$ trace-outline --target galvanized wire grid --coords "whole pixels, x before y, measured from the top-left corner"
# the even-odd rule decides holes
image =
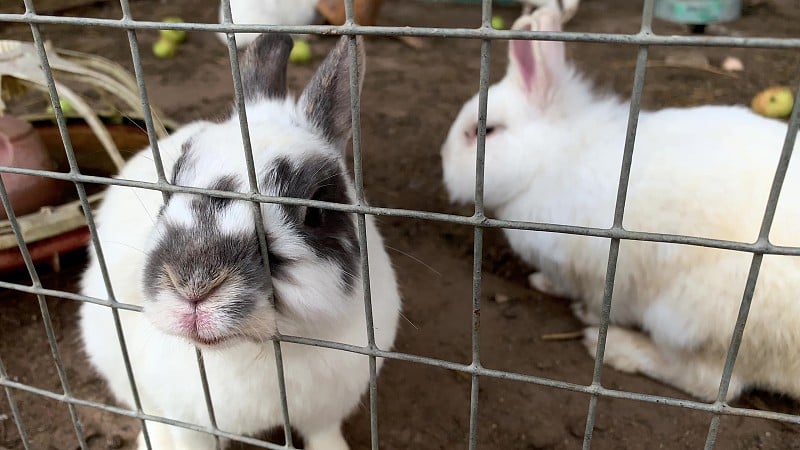
[[[85,214],[106,286],[108,300],[43,288],[14,214],[4,183],[0,179],[0,195],[32,282],[30,286],[0,281],[0,287],[36,295],[63,393],[48,391],[11,380],[0,358],[0,379],[24,447],[31,447],[13,392],[24,391],[66,403],[81,449],[88,448],[75,406],[90,407],[139,419],[148,448],[147,420],[213,434],[218,448],[222,437],[271,449],[293,449],[281,356],[281,342],[318,346],[366,355],[370,358],[369,402],[372,449],[378,449],[376,358],[397,359],[471,374],[471,391],[468,445],[471,450],[477,447],[479,377],[489,377],[529,383],[590,394],[583,448],[590,449],[599,397],[626,399],[710,412],[711,417],[705,448],[713,449],[722,415],[746,416],[800,424],[800,416],[731,406],[724,402],[764,254],[800,256],[800,248],[772,245],[768,236],[800,123],[800,101],[794,107],[757,241],[751,243],[625,230],[622,225],[649,45],[672,45],[781,48],[800,48],[800,38],[758,38],[655,35],[651,28],[654,0],[644,0],[641,30],[635,34],[616,34],[496,30],[491,27],[491,0],[482,0],[482,22],[478,29],[359,26],[354,23],[353,0],[345,0],[347,22],[341,26],[303,26],[233,25],[228,0],[223,0],[223,20],[221,24],[167,23],[133,20],[128,0],[120,0],[123,16],[120,20],[37,15],[32,0],[24,0],[25,14],[0,14],[0,22],[28,23],[42,64],[70,168],[68,173],[1,167],[0,172],[41,176],[74,182]],[[356,214],[369,344],[365,347],[279,334],[273,339],[286,442],[284,446],[227,432],[217,427],[201,351],[197,348],[197,360],[211,427],[145,414],[142,409],[119,320],[118,309],[141,311],[141,307],[116,301],[84,187],[86,183],[135,187],[162,191],[165,202],[174,191],[251,201],[257,218],[261,216],[260,202],[317,207]],[[249,194],[169,185],[165,176],[149,107],[144,107],[144,118],[158,176],[156,183],[82,175],[77,164],[39,28],[40,24],[63,24],[126,29],[142,105],[148,105],[136,30],[164,29],[226,32],[237,111],[239,115],[250,186]],[[501,220],[486,217],[483,202],[484,154],[491,40],[501,39],[538,39],[639,45],[613,225],[607,229],[547,223]],[[364,200],[361,157],[360,110],[356,64],[355,35],[421,36],[481,39],[477,165],[474,215],[466,216],[367,206]],[[752,261],[716,401],[709,403],[610,389],[602,386],[603,358],[620,243],[622,239],[702,246],[753,253]],[[254,167],[234,34],[240,32],[283,32],[350,36],[349,52],[356,204],[352,205],[261,195],[259,191]],[[583,385],[484,367],[480,361],[480,322],[481,266],[484,228],[508,228],[609,238],[610,245],[601,322],[592,384]],[[469,365],[381,349],[374,344],[365,222],[365,214],[415,218],[474,226],[472,322],[472,361]],[[78,398],[71,393],[46,303],[47,296],[105,305],[111,308],[134,399],[133,411]],[[262,220],[256,220],[261,252],[266,260],[267,246]]]

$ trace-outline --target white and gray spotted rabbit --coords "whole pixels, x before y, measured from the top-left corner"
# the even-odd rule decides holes
[[[173,194],[165,206],[159,191],[111,186],[95,217],[116,300],[143,306],[144,312],[119,311],[144,412],[208,426],[209,421],[194,351],[196,344],[202,349],[218,426],[231,433],[255,433],[283,423],[271,337],[277,329],[286,334],[366,346],[367,336],[356,220],[352,214],[309,207],[262,204],[275,304],[268,302],[268,286],[255,228],[255,216],[251,202],[182,193]],[[261,192],[272,195],[352,204],[355,194],[342,156],[352,131],[346,37],[341,38],[297,101],[287,93],[285,69],[293,40],[285,34],[261,35],[247,50],[241,67],[255,165]],[[312,450],[341,450],[349,448],[340,431],[341,422],[358,406],[369,381],[369,360],[365,355],[311,346],[283,343],[282,350],[290,420]],[[193,122],[159,143],[166,170],[175,184],[200,188],[250,192],[238,117],[235,113],[221,123]],[[80,310],[80,330],[90,361],[107,382],[116,398],[130,407],[134,405],[110,308],[85,303]],[[376,345],[389,349],[395,339],[400,301],[394,272],[372,217],[366,218]],[[211,449],[215,440],[209,434],[147,422],[154,449]],[[132,157],[119,175],[123,179],[158,181],[149,148]],[[83,295],[108,298],[95,251],[90,251],[90,264],[81,281]],[[358,38],[358,73],[364,78],[363,42]]]
[[[615,98],[597,95],[565,59],[563,42],[510,41],[508,75],[489,89],[485,169],[485,203],[500,218],[607,228],[612,226],[629,106]],[[640,112],[623,226],[629,230],[688,235],[747,242],[756,241],[787,128],[783,122],[758,116],[743,106],[705,106]],[[620,370],[645,374],[706,400],[715,398],[751,262],[752,254],[692,246],[622,240],[616,276],[605,362]],[[728,396],[735,398],[745,389],[756,387],[800,397],[800,257],[765,255]],[[541,232],[504,230],[510,245],[519,256],[539,270],[529,278],[534,288],[572,300],[577,317],[586,324],[584,344],[594,356],[609,250],[609,239]],[[477,95],[463,106],[441,150],[445,184],[452,201],[467,202],[473,198],[475,174]],[[789,168],[769,238],[774,245],[800,245],[800,165],[795,157]],[[547,7],[517,20],[514,29],[558,31],[561,23],[558,13]]]

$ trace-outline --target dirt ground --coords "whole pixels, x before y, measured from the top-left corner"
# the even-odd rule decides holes
[[[362,103],[365,186],[372,205],[468,214],[470,210],[449,205],[441,183],[439,147],[460,105],[478,89],[479,41],[428,39],[428,49],[415,50],[391,38],[368,38],[368,70]],[[470,357],[470,318],[472,229],[455,225],[385,217],[378,219],[401,279],[405,315],[396,350],[468,364]],[[594,363],[577,340],[548,341],[542,335],[580,329],[565,301],[544,296],[526,285],[525,276],[530,270],[511,253],[498,230],[486,232],[481,342],[483,363],[489,367],[588,385]],[[379,416],[381,449],[453,449],[466,447],[469,419],[470,377],[442,369],[390,360],[379,378]],[[479,447],[486,449],[572,449],[581,447],[589,396],[499,379],[480,379]],[[732,76],[696,69],[654,66],[648,70],[644,98],[645,108],[712,103],[748,103],[753,94],[772,83],[797,86],[800,51],[707,48],[699,50],[716,66],[728,54],[744,61],[745,72]],[[174,60],[158,60],[148,52],[158,33],[138,32],[150,98],[178,121],[218,115],[228,108],[232,93],[226,48],[211,34],[192,33]],[[593,449],[701,448],[707,434],[709,414],[632,401],[600,400]],[[49,351],[36,297],[0,290],[0,356],[11,378],[58,393],[61,389]],[[47,299],[70,385],[77,397],[113,404],[100,379],[89,370],[78,344],[75,301]],[[78,449],[66,406],[58,402],[14,390],[34,449]],[[629,96],[636,47],[595,44],[568,44],[568,53],[601,87]],[[723,417],[718,446],[722,449],[800,449],[800,427],[756,419]],[[709,31],[750,36],[797,37],[800,5],[796,0],[765,0],[747,3],[742,19]],[[475,5],[446,5],[403,0],[386,0],[380,24],[458,27],[477,27],[481,9]],[[621,0],[585,0],[567,30],[608,32],[637,32],[641,3]],[[132,69],[127,41],[123,31],[46,26],[42,32],[59,47],[99,53]],[[131,448],[139,422],[89,408],[78,408],[91,448]],[[135,18],[152,19],[178,14],[188,21],[215,22],[217,1],[173,0],[131,0]],[[685,394],[644,378],[605,369],[602,382],[607,387],[685,398]],[[73,292],[85,259],[80,251],[65,256],[60,274],[40,265],[44,286]],[[798,403],[757,391],[734,403],[739,406],[800,414]],[[355,450],[369,447],[369,414],[366,405],[346,422],[345,435]],[[7,402],[0,400],[0,449],[22,449]],[[61,14],[115,18],[122,16],[116,2],[99,1],[90,6],[65,10]],[[497,80],[504,73],[506,43],[495,42],[492,49],[492,79]],[[0,38],[30,39],[30,30],[24,25],[0,24]],[[309,79],[314,67],[290,67],[290,84],[296,91]],[[687,49],[660,47],[650,51],[655,63]],[[685,34],[685,28],[656,20],[655,28],[658,33]],[[333,38],[314,39],[315,64],[331,45]],[[510,23],[520,10],[514,6],[495,10]],[[29,283],[26,274],[2,274],[2,280]],[[497,292],[512,298],[502,305],[491,300]]]

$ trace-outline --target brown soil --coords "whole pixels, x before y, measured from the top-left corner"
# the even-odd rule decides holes
[[[469,209],[450,206],[442,189],[438,149],[460,105],[478,89],[479,41],[429,39],[427,49],[415,50],[392,38],[368,39],[368,69],[362,105],[366,190],[373,205],[469,214]],[[455,225],[384,217],[379,219],[402,283],[406,314],[396,350],[468,364],[470,360],[470,330],[472,229]],[[593,362],[577,340],[543,341],[542,334],[573,331],[579,328],[565,301],[546,297],[527,287],[524,276],[531,270],[513,256],[498,230],[486,231],[481,339],[484,366],[584,384],[590,383]],[[379,378],[379,415],[381,448],[457,449],[466,447],[469,422],[470,378],[448,370],[390,360]],[[480,379],[478,447],[490,449],[572,449],[581,446],[589,396],[494,378]],[[156,60],[148,50],[158,34],[142,31],[138,33],[150,98],[180,122],[224,113],[233,95],[225,47],[212,35],[193,32],[174,60]],[[700,48],[714,65],[730,54],[741,58],[747,70],[734,77],[693,69],[655,66],[648,70],[644,99],[645,108],[708,103],[747,103],[755,92],[773,83],[797,86],[800,55],[797,51]],[[592,447],[604,449],[700,448],[706,437],[710,414],[632,401],[601,399]],[[0,354],[11,379],[56,392],[61,391],[35,297],[8,290],[0,292]],[[76,327],[77,302],[51,298],[47,302],[72,391],[81,398],[113,404],[100,379],[89,370],[79,348]],[[13,390],[34,449],[78,449],[67,409],[62,403]],[[629,96],[636,47],[593,44],[568,44],[568,53],[602,88]],[[717,448],[730,449],[800,449],[800,427],[756,419],[724,417]],[[709,31],[753,36],[796,37],[800,11],[795,0],[748,1],[743,19]],[[480,8],[474,5],[452,6],[396,0],[385,2],[379,24],[472,27],[478,24]],[[636,33],[641,3],[622,0],[585,0],[568,30]],[[42,31],[60,47],[95,52],[133,68],[124,31],[47,26]],[[89,408],[77,408],[92,448],[130,448],[138,429],[138,421]],[[218,2],[208,1],[199,9],[194,1],[132,0],[134,17],[150,20],[177,14],[189,21],[214,22]],[[654,381],[605,369],[602,383],[609,387],[683,398],[684,394]],[[76,291],[75,279],[86,262],[81,251],[65,256],[60,274],[39,266],[46,288]],[[800,404],[758,391],[737,400],[736,405],[800,414]],[[369,447],[369,416],[366,403],[346,424],[345,433],[354,450]],[[7,402],[0,400],[0,448],[22,449]],[[117,3],[100,1],[86,7],[67,10],[63,14],[117,18],[121,16]],[[492,79],[499,79],[505,68],[505,43],[495,42],[492,48]],[[28,26],[0,23],[0,38],[31,39]],[[313,67],[291,67],[291,85],[297,90],[312,75]],[[320,37],[311,43],[318,61],[334,40]],[[686,49],[659,47],[650,51],[653,62]],[[657,21],[656,31],[666,34],[686,34],[685,28]],[[511,24],[519,9],[509,7],[496,10]],[[3,280],[30,283],[26,274],[3,275]],[[498,292],[512,299],[501,305],[490,300]]]

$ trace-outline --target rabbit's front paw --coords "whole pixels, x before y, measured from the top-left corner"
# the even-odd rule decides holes
[[[570,305],[573,312],[573,315],[585,325],[589,326],[594,327],[598,326],[601,322],[601,318],[596,313],[592,311],[587,307],[585,303],[581,302],[574,302]]]
[[[653,358],[653,345],[646,337],[638,333],[614,326],[609,326],[607,336],[603,362],[620,371],[630,373],[641,372],[644,365],[648,364]],[[586,327],[584,331],[583,344],[592,357],[596,357],[599,327]]]
[[[306,449],[308,450],[349,450],[349,447],[343,436],[339,427],[338,426],[321,432],[312,433],[308,433]]]
[[[563,289],[561,289],[554,283],[542,272],[533,272],[528,277],[528,281],[531,287],[532,287],[538,291],[551,296],[558,297],[564,297],[565,293]]]

